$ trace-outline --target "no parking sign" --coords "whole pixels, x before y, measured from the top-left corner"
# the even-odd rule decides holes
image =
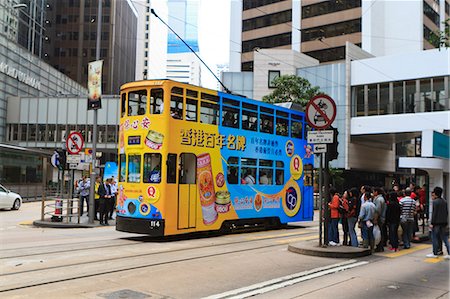
[[[71,134],[70,132],[68,139],[67,138],[66,143],[67,151],[71,154],[78,154],[82,149],[84,145],[84,140],[80,132],[72,132]]]

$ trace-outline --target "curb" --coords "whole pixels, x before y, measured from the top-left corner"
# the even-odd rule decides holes
[[[57,222],[43,221],[39,220],[35,220],[34,222],[33,220],[33,225],[37,227],[54,228],[87,228],[104,227],[96,224],[85,224]]]
[[[319,247],[319,245],[315,243],[296,243],[296,244],[288,246],[288,251],[296,253],[305,255],[322,257],[339,258],[354,258],[368,256],[372,254],[370,249],[350,247],[345,247],[341,246],[337,247]]]

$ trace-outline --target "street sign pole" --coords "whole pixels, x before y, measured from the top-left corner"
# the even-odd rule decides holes
[[[322,239],[323,241],[322,237],[323,215],[323,203],[322,184],[322,163],[323,154],[321,153],[319,153],[320,162],[319,175],[319,247],[322,247],[323,244]]]
[[[94,109],[93,132],[92,157],[92,167],[90,175],[90,184],[89,207],[89,211],[88,215],[90,224],[94,224],[94,215],[96,214],[94,202],[95,196],[95,184],[96,174],[95,169],[97,138],[97,123],[98,109]],[[100,39],[101,35],[102,13],[102,1],[98,1],[97,25],[96,48],[96,61],[100,60]]]

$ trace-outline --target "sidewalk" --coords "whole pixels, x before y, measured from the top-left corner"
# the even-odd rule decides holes
[[[89,221],[87,214],[84,214],[84,215],[80,217],[80,223],[78,223],[77,218],[78,217],[72,217],[71,221],[65,222],[66,219],[62,219],[64,220],[60,222],[54,222],[49,219],[41,220],[37,220],[33,221],[33,225],[38,227],[55,228],[85,228],[106,227],[102,225],[100,225],[99,221],[95,220],[93,224],[90,224]],[[115,226],[115,213],[113,216],[114,220],[108,220],[109,226]]]

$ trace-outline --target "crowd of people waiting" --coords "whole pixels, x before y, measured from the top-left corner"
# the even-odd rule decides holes
[[[100,221],[100,225],[109,225],[108,220],[113,220],[113,214],[115,209],[116,201],[116,197],[118,192],[117,188],[117,184],[114,177],[109,178],[102,182],[102,177],[98,176],[96,178],[94,190],[95,191],[94,202],[94,211],[95,209],[94,220]],[[84,215],[84,202],[86,202],[87,209],[85,213],[89,214],[89,205],[90,185],[90,181],[87,176],[83,176],[80,180],[75,182],[75,189],[78,193],[80,198],[79,206],[80,216]]]
[[[328,246],[340,246],[338,225],[341,221],[343,232],[343,245],[348,246],[370,248],[372,252],[382,252],[389,243],[388,249],[395,252],[399,250],[399,246],[403,246],[403,249],[409,249],[415,233],[419,231],[418,219],[425,221],[427,213],[425,188],[416,187],[413,183],[407,188],[401,191],[396,185],[390,192],[386,193],[383,188],[379,187],[362,186],[359,191],[356,187],[346,191],[341,196],[334,188],[330,189],[328,233]],[[450,254],[448,242],[448,212],[447,203],[442,197],[442,188],[436,186],[432,193],[433,205],[432,216],[430,220],[430,226],[433,242],[433,253],[426,257],[435,257],[442,254],[442,241],[446,246],[447,252],[446,259],[450,259]],[[361,230],[362,243],[358,242],[356,231],[356,224]]]

